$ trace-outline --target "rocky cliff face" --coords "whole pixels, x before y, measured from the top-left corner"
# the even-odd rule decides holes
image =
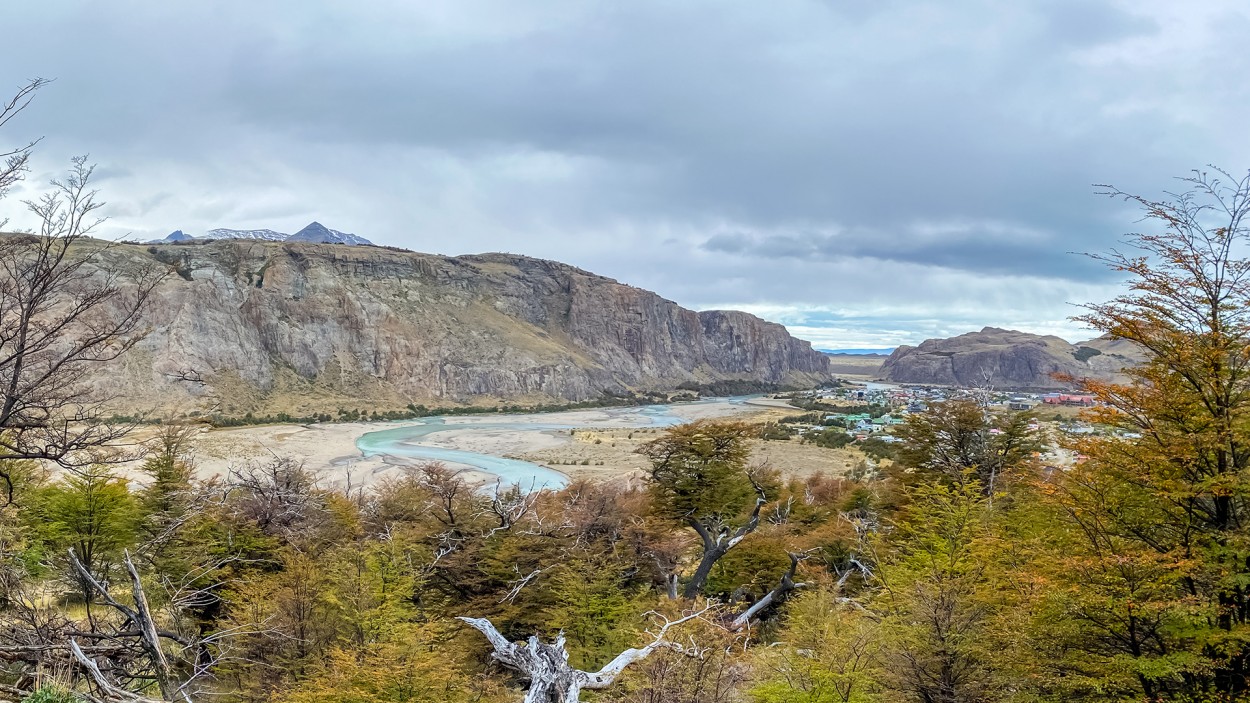
[[[171,269],[147,315],[152,331],[110,374],[102,374],[99,383],[123,392],[138,407],[164,411],[205,411],[214,405],[221,413],[333,412],[336,407],[402,407],[407,404],[446,405],[492,398],[518,402],[580,401],[611,392],[670,389],[681,383],[731,379],[807,384],[828,378],[828,359],[777,325],[741,312],[687,310],[655,294],[555,262],[498,254],[451,258],[385,249],[282,242],[219,241],[205,245],[124,245],[110,254],[122,267],[158,263]],[[174,380],[186,371],[203,378],[203,384]]]
[[[1142,360],[1141,351],[1123,340],[1098,339],[1073,345],[1060,338],[987,327],[980,331],[946,339],[929,339],[916,347],[904,346],[895,350],[881,368],[881,375],[891,382],[976,387],[987,385],[1002,389],[1054,389],[1070,387],[1070,383],[1053,378],[1056,373],[1078,377],[1115,378],[1121,370]]]

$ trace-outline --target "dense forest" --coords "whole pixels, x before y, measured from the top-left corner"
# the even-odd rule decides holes
[[[1072,379],[1100,400],[1088,419],[1129,431],[1067,439],[1040,436],[1027,414],[998,411],[974,398],[934,404],[899,427],[896,458],[850,476],[787,476],[748,461],[747,443],[762,429],[743,423],[702,421],[674,428],[643,447],[651,467],[642,483],[576,483],[559,492],[473,486],[442,465],[421,465],[372,486],[330,490],[290,458],[268,456],[208,480],[195,472],[194,428],[168,427],[141,449],[109,410],[118,399],[93,396],[90,374],[127,351],[145,333],[136,320],[160,270],[100,273],[109,249],[77,246],[91,233],[96,209],[89,164],[79,158],[65,180],[30,205],[43,230],[0,243],[0,699],[54,702],[235,701],[244,702],[569,701],[817,703],[863,701],[1229,701],[1250,698],[1250,262],[1244,258],[1250,180],[1200,174],[1186,180],[1189,191],[1163,203],[1109,191],[1142,207],[1150,231],[1125,237],[1131,253],[1096,256],[1130,281],[1123,296],[1087,308],[1082,320],[1095,330],[1138,343],[1150,356],[1125,385]],[[24,174],[29,147],[12,152],[0,173],[0,193]],[[1058,440],[1080,455],[1072,466],[1048,466],[1041,450]],[[25,105],[34,84],[0,113],[0,126]]]

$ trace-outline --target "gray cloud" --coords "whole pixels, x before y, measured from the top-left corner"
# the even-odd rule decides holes
[[[0,134],[1,144],[46,134],[29,187],[48,179],[69,154],[89,152],[110,172],[101,185],[113,206],[112,233],[151,236],[223,226],[294,230],[313,218],[384,243],[443,253],[502,250],[555,258],[657,291],[686,305],[748,307],[816,336],[844,333],[862,342],[875,324],[887,339],[979,327],[983,321],[1075,335],[1067,303],[1110,292],[1108,272],[1066,252],[1105,249],[1135,219],[1122,205],[1093,196],[1094,181],[1155,194],[1188,169],[1213,161],[1235,169],[1250,164],[1242,133],[1250,96],[1244,76],[1250,15],[1240,3],[1091,0],[856,1],[553,3],[453,0],[348,4],[310,1],[159,3],[152,0],[50,0],[0,8],[0,23],[25,28],[11,36],[0,88],[37,74],[56,77],[27,115]],[[20,220],[11,198],[0,209]]]
[[[1114,278],[1114,272],[1079,252],[1062,250],[1068,240],[1036,231],[1025,230],[995,222],[955,223],[942,224],[913,224],[898,231],[884,232],[868,228],[835,232],[805,231],[782,234],[753,235],[740,232],[719,233],[707,239],[701,247],[708,251],[752,258],[830,261],[845,259],[863,259],[914,264],[946,268],[974,274],[1030,275],[1079,281],[1100,281]]]

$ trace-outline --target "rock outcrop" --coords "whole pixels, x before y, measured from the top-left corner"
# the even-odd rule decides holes
[[[98,383],[123,394],[134,408],[169,412],[273,413],[334,412],[336,408],[401,408],[410,403],[438,406],[498,399],[516,403],[588,400],[610,393],[671,389],[682,383],[741,380],[781,384],[809,384],[828,378],[828,359],[775,324],[738,311],[690,311],[655,294],[560,263],[504,254],[446,257],[375,247],[233,240],[181,245],[122,245],[108,255],[122,268],[158,263],[170,270],[147,314],[152,332]]]
[[[1143,357],[1141,350],[1125,340],[1098,339],[1073,345],[1060,338],[988,327],[980,331],[945,339],[929,339],[915,347],[903,346],[896,349],[884,363],[879,373],[890,382],[974,387],[991,386],[999,389],[1036,390],[1068,388],[1073,384],[1054,377],[1061,374],[1075,377],[1116,378],[1123,369],[1139,363]]]

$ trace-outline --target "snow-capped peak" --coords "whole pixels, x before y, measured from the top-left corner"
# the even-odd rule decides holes
[[[300,241],[322,243],[335,243],[353,245],[372,245],[370,241],[357,235],[334,230],[314,221],[288,238],[288,241]]]
[[[248,230],[238,230],[219,228],[207,231],[200,239],[216,240],[221,239],[236,239],[270,241],[285,241],[289,235],[268,229]]]
[[[285,241],[296,241],[318,243],[332,243],[350,245],[372,245],[371,241],[357,235],[327,228],[317,222],[312,222],[295,234],[291,235],[267,229],[240,230],[221,228],[213,229],[198,237],[187,234],[180,230],[176,230],[162,239],[150,240],[147,244],[165,244],[179,242],[222,240]]]

